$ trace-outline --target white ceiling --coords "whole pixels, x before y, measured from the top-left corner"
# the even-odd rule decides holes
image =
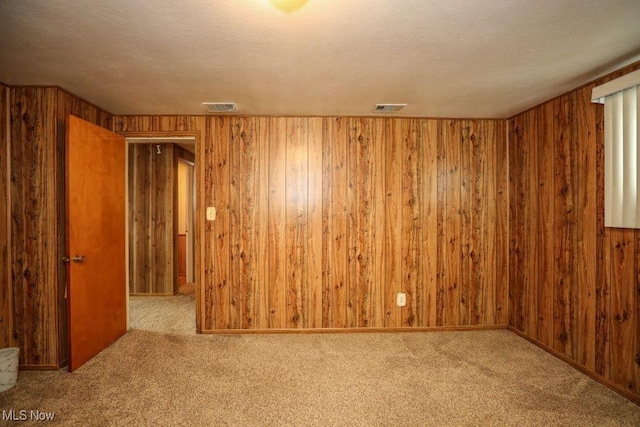
[[[201,102],[237,102],[239,115],[371,115],[374,103],[408,103],[407,108],[397,116],[506,118],[621,66],[640,58],[640,0],[310,0],[301,10],[288,14],[275,10],[267,0],[0,0],[0,82],[13,85],[58,85],[116,114],[207,114]]]

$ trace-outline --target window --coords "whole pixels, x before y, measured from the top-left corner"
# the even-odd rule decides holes
[[[638,144],[640,140],[638,124],[640,120],[640,70],[592,89],[592,102],[604,103],[605,113],[605,226],[610,227],[633,228],[640,228],[640,162]]]

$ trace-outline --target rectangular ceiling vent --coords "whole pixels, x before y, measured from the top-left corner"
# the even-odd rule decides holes
[[[386,113],[399,112],[403,110],[406,106],[408,104],[375,104],[375,106],[373,110],[371,110],[375,113]]]
[[[229,112],[233,112],[237,110],[236,105],[233,103],[224,103],[208,102],[204,102],[203,105],[205,105],[208,111],[212,113]]]

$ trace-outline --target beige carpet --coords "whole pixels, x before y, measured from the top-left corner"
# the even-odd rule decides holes
[[[0,394],[0,409],[55,411],[57,422],[66,425],[103,426],[196,425],[415,425],[452,426],[475,425],[567,426],[640,425],[640,408],[508,331],[361,334],[259,335],[205,336],[157,332],[154,317],[161,311],[166,319],[174,308],[181,310],[187,305],[183,296],[155,299],[153,314],[139,312],[148,301],[132,301],[132,326],[149,329],[134,329],[76,372],[21,372],[16,388]],[[175,330],[182,330],[193,321],[188,317],[165,322]]]

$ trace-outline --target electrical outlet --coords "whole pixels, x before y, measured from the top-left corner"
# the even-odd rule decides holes
[[[402,307],[406,306],[406,293],[398,293],[397,296],[397,306]]]
[[[206,218],[208,221],[212,221],[215,220],[216,216],[216,211],[215,207],[207,207],[206,212]]]

